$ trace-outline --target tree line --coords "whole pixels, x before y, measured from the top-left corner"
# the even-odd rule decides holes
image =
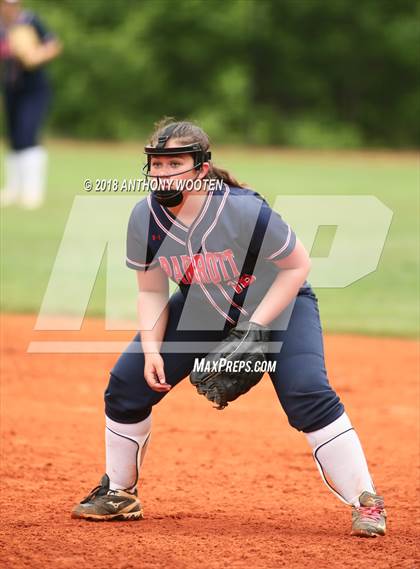
[[[121,0],[35,0],[25,2],[64,42],[63,55],[49,67],[56,94],[49,126],[57,133],[73,137],[121,139],[141,137],[151,130],[152,123],[165,115],[198,120],[217,142],[324,147],[413,147],[419,144],[420,95],[419,90],[420,4],[412,0],[364,0],[358,4],[351,0]]]

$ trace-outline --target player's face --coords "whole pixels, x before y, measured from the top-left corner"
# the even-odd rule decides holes
[[[150,163],[150,174],[153,176],[157,176],[164,179],[185,179],[194,178],[196,175],[196,171],[194,168],[194,162],[191,155],[180,154],[182,155],[164,156],[152,156]]]
[[[172,187],[172,180],[175,186],[175,180],[202,178],[207,174],[209,166],[208,163],[204,163],[199,170],[195,170],[193,156],[189,154],[179,154],[181,155],[155,156],[151,156],[150,167],[150,174],[165,180],[167,185],[168,189]],[[167,142],[165,148],[174,148],[182,146],[182,142],[175,139]]]

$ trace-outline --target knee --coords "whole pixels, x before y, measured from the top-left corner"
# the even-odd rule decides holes
[[[104,397],[105,405],[105,414],[112,420],[123,423],[130,423],[142,421],[150,415],[152,408],[152,403],[145,398],[133,393],[125,387],[118,377],[111,373],[109,383],[105,391]]]
[[[308,432],[319,429],[328,424],[340,416],[343,412],[344,408],[338,396],[329,384],[325,370],[319,369],[302,368],[294,373],[289,389],[280,396],[281,401],[288,418],[290,425],[300,431]]]
[[[137,423],[142,421],[146,419],[150,415],[152,411],[152,407],[145,408],[141,410],[131,410],[112,405],[112,404],[105,400],[105,415],[110,419],[119,423]]]
[[[11,146],[13,150],[18,152],[23,151],[36,146],[36,140],[33,136],[28,136],[25,134],[17,134],[11,136]]]

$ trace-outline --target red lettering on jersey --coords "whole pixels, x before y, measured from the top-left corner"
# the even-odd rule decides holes
[[[255,282],[256,278],[254,275],[244,274],[238,279],[238,283],[244,288],[246,288]]]
[[[233,280],[226,283],[234,289],[235,293],[240,294],[243,290],[243,288],[239,285],[237,281],[233,281]]]
[[[245,275],[241,275],[239,279],[234,281],[233,280],[228,282],[228,285],[233,287],[235,291],[235,293],[239,294],[249,286],[255,282],[257,278],[253,275],[243,274]]]
[[[158,259],[161,267],[168,276],[170,278],[172,278],[172,271],[169,263],[165,256],[159,256]]]
[[[199,282],[219,284],[222,280],[229,281],[230,285],[248,286],[245,281],[232,281],[232,277],[238,277],[240,273],[235,262],[233,252],[230,248],[224,251],[201,254],[195,254],[192,258],[187,255],[176,256],[176,255],[171,256],[169,260],[162,256],[158,258],[161,267],[167,275],[177,283],[190,284]],[[250,276],[245,274],[241,279]],[[231,276],[229,272],[233,273]]]
[[[172,256],[169,258],[171,258],[173,269],[173,273],[175,281],[178,283],[180,282],[183,276],[177,256]]]
[[[228,250],[223,251],[222,256],[223,254],[223,259],[227,260],[231,268],[233,275],[234,276],[238,276],[240,273],[236,265],[234,258],[233,251],[230,249],[226,249]]]
[[[221,276],[217,266],[217,258],[215,253],[205,253],[205,260],[209,277],[212,282],[216,284],[221,281]]]
[[[196,272],[197,280],[198,280],[205,283],[211,282],[210,281],[209,277],[206,271],[206,266],[204,258],[205,257],[201,254],[196,254],[194,256],[196,268]]]
[[[181,259],[184,275],[183,279],[180,281],[184,284],[191,284],[191,283],[193,279],[193,265],[192,265],[190,257],[186,255],[181,255]]]
[[[223,257],[223,252],[216,252],[215,255],[219,264],[222,274],[224,280],[226,280],[230,278],[230,277],[227,271],[226,270]]]

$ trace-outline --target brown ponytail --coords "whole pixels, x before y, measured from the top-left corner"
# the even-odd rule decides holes
[[[230,172],[224,169],[216,167],[210,161],[210,167],[209,172],[207,176],[209,178],[213,178],[221,180],[230,186],[245,188],[247,186],[237,181]]]
[[[155,125],[155,129],[150,140],[150,145],[156,146],[158,141],[159,136],[168,135],[169,132],[170,139],[175,140],[181,145],[186,145],[195,143],[199,143],[204,151],[209,150],[210,144],[209,137],[199,126],[187,121],[175,121],[175,119],[169,117],[165,117]],[[231,186],[245,188],[246,185],[237,181],[235,177],[227,170],[214,166],[212,161],[209,161],[210,168],[206,177],[221,180]]]

